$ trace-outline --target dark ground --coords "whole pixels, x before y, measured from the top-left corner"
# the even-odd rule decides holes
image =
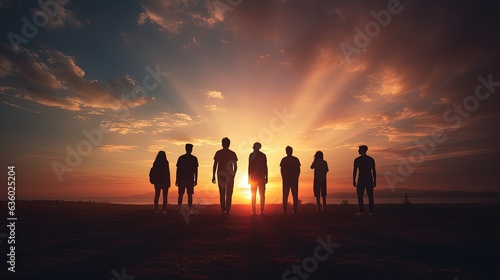
[[[357,205],[331,205],[323,216],[314,214],[315,205],[302,205],[297,215],[281,215],[281,205],[270,205],[266,207],[267,216],[251,217],[249,205],[235,205],[229,217],[221,216],[217,205],[199,207],[199,214],[185,219],[170,205],[168,215],[154,214],[150,205],[119,205],[77,202],[36,202],[18,201],[17,205],[16,240],[16,273],[7,272],[7,239],[1,238],[2,279],[113,279],[117,280],[166,279],[283,279],[407,279],[498,279],[500,264],[500,204],[474,204],[412,205],[376,205],[376,216],[354,217]],[[341,246],[328,250],[316,249],[320,244],[318,237],[327,243],[328,238]],[[286,274],[294,264],[301,267],[299,272]],[[327,258],[323,261],[315,260],[315,250],[317,258]],[[0,234],[8,232],[3,225]],[[2,210],[7,206],[1,202]]]

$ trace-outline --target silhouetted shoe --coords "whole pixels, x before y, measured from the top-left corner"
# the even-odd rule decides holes
[[[354,215],[359,216],[364,216],[364,212],[358,212]]]
[[[283,210],[282,215],[286,215],[286,211],[284,211]]]
[[[325,214],[325,210],[324,211],[323,209],[322,214]]]
[[[321,213],[318,209],[315,213],[316,214],[320,214]]]
[[[373,212],[369,212],[367,213],[369,216],[373,216]]]
[[[298,214],[296,213],[298,212],[294,210],[292,213],[294,215]]]
[[[229,216],[229,211],[226,211],[225,214],[227,216]]]
[[[154,210],[155,214],[159,214],[159,210],[155,210],[155,212]]]
[[[252,216],[256,216],[256,212],[254,211],[252,211]]]
[[[167,214],[167,212],[168,211],[164,210],[163,209],[162,214]]]

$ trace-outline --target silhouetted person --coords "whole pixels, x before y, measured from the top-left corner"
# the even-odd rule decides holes
[[[328,171],[329,171],[327,162],[323,158],[323,153],[318,150],[314,156],[314,160],[311,166],[311,169],[314,169],[314,180],[313,185],[314,195],[316,199],[316,203],[317,209],[316,214],[321,213],[325,213],[326,204],[327,188],[327,180],[326,176]],[[320,197],[322,197],[323,207],[321,207],[320,201]]]
[[[300,174],[300,168],[301,164],[298,158],[292,155],[293,151],[292,147],[287,146],[285,150],[287,155],[286,157],[282,158],[280,165],[281,169],[281,173],[283,186],[283,214],[286,214],[287,210],[288,202],[288,197],[291,189],[293,200],[293,211],[294,215],[297,211],[298,203],[298,181]]]
[[[268,181],[268,177],[267,158],[265,154],[260,151],[261,147],[260,143],[256,142],[253,146],[253,152],[249,155],[248,178],[251,189],[252,196],[251,200],[252,204],[252,214],[255,215],[256,213],[256,199],[257,189],[258,189],[260,200],[260,214],[263,215],[264,213],[265,199],[265,188]]]
[[[169,167],[169,163],[167,159],[165,151],[159,151],[156,157],[152,167],[149,174],[151,183],[155,184],[154,185],[155,191],[154,203],[155,209],[155,213],[159,213],[158,208],[158,202],[161,190],[163,192],[163,214],[166,214],[167,198],[168,193],[168,189],[171,184]]]
[[[177,163],[176,180],[175,185],[178,186],[178,207],[181,211],[183,196],[187,189],[189,212],[191,214],[193,214],[192,209],[193,196],[194,192],[194,188],[197,184],[198,174],[198,161],[196,157],[191,154],[193,149],[193,144],[186,144],[185,146],[186,154],[179,157]]]
[[[408,205],[412,204],[411,203],[408,196],[408,193],[405,193],[405,195],[404,199],[403,204]]]
[[[215,175],[217,170],[217,180],[219,189],[220,199],[222,214],[227,214],[228,216],[231,206],[232,196],[234,185],[234,179],[237,169],[237,157],[235,153],[229,149],[230,144],[230,140],[226,137],[222,139],[222,149],[216,152],[214,159],[212,179],[212,183],[216,183]]]
[[[356,215],[364,215],[364,203],[363,199],[365,188],[369,199],[369,209],[368,214],[371,215],[373,214],[374,200],[373,194],[373,190],[376,186],[376,176],[375,161],[371,156],[366,155],[368,148],[365,144],[359,147],[358,154],[359,152],[360,156],[354,160],[353,179],[353,186],[357,188],[358,203],[359,207],[359,211]],[[359,168],[359,173],[358,180],[356,183],[356,176]]]

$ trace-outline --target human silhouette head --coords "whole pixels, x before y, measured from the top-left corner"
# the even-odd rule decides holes
[[[187,154],[191,154],[193,149],[193,145],[189,143],[185,145],[185,149]]]
[[[368,147],[365,145],[361,145],[360,147],[359,145],[358,153],[362,155],[365,155],[367,153]]]
[[[222,142],[222,146],[224,149],[228,149],[230,145],[230,139],[226,137],[224,137],[221,142]]]
[[[321,151],[317,151],[314,156],[314,159],[317,160],[323,160],[323,153]]]
[[[260,150],[262,146],[259,142],[255,142],[253,146],[254,151],[258,151]]]
[[[163,151],[159,151],[155,159],[155,162],[166,162],[167,160],[166,153]]]
[[[293,153],[293,148],[289,146],[288,146],[284,149],[286,150],[286,154],[289,156],[291,156]]]

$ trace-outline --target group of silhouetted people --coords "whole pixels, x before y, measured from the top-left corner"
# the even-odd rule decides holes
[[[226,137],[222,139],[222,149],[215,152],[212,174],[212,183],[218,183],[221,210],[223,215],[229,215],[230,211],[238,158],[235,152],[229,149],[230,145],[230,139]],[[374,159],[366,154],[368,149],[367,145],[361,145],[358,151],[360,156],[354,160],[353,177],[353,186],[357,188],[359,211],[356,215],[364,215],[364,205],[363,198],[365,190],[369,199],[368,215],[372,215],[374,206],[373,189],[376,185],[376,172]],[[253,146],[253,152],[249,155],[248,176],[248,182],[251,187],[251,194],[252,216],[257,214],[256,202],[257,192],[260,198],[260,215],[264,214],[266,184],[268,183],[268,171],[266,155],[260,151],[262,145],[257,141]],[[194,188],[197,184],[198,176],[198,159],[192,155],[193,144],[186,144],[185,149],[187,153],[179,157],[176,164],[177,168],[175,184],[178,188],[178,206],[181,211],[183,196],[187,191],[189,212],[193,215],[192,208]],[[291,190],[293,203],[293,214],[297,213],[299,201],[298,196],[298,185],[301,168],[300,160],[293,155],[293,148],[289,146],[285,147],[286,155],[280,162],[282,181],[283,201],[283,214],[287,214],[288,206],[288,197]],[[158,203],[161,191],[163,193],[163,209],[162,213],[166,214],[167,196],[170,185],[170,177],[169,164],[165,152],[160,150],[149,173],[150,181],[155,186],[155,195],[154,200],[155,212],[159,214]],[[316,201],[316,214],[325,213],[326,206],[328,165],[321,151],[316,151],[311,167],[314,171],[313,190]]]

